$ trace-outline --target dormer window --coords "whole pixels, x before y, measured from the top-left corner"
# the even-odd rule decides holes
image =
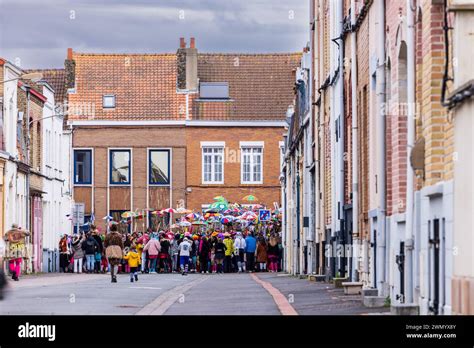
[[[200,99],[224,100],[229,99],[229,86],[228,82],[200,82]]]
[[[104,95],[103,98],[103,108],[115,108],[115,95]]]

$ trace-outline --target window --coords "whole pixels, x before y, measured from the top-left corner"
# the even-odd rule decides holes
[[[115,108],[115,95],[104,95],[103,98],[103,108]]]
[[[241,182],[244,184],[263,184],[263,143],[245,144],[245,142],[241,142]]]
[[[81,185],[88,185],[92,184],[92,150],[74,150],[74,184]]]
[[[200,99],[229,99],[229,86],[227,82],[201,82],[200,85]]]
[[[225,145],[226,144],[217,142],[215,143],[201,143],[202,151],[202,182],[206,184],[224,184],[223,154]]]
[[[149,185],[170,185],[170,150],[149,150]]]
[[[126,185],[130,184],[131,163],[131,159],[130,150],[110,150],[110,184],[115,185]]]

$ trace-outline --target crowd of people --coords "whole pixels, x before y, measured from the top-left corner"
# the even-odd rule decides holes
[[[109,227],[109,233],[101,234],[93,224],[89,232],[76,234],[72,236],[64,235],[59,242],[60,260],[60,270],[64,272],[83,273],[103,273],[110,272],[112,282],[117,282],[117,273],[129,273],[131,282],[138,281],[138,273],[180,273],[184,275],[190,273],[213,273],[217,274],[239,272],[277,272],[281,270],[282,254],[281,240],[278,233],[266,233],[250,230],[221,232],[217,231],[209,231],[192,234],[188,232],[153,231],[149,228],[146,232],[122,233],[118,232],[117,224]]]

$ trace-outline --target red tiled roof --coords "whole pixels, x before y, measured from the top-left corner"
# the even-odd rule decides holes
[[[43,75],[43,80],[47,81],[53,88],[55,92],[55,103],[61,103],[67,98],[66,79],[66,74],[65,69],[31,69],[26,72],[41,72]]]
[[[287,108],[292,103],[294,96],[293,90],[295,79],[293,72],[299,64],[302,54],[296,53],[292,54],[198,54],[198,73],[200,82],[229,82],[229,94],[233,105],[226,106],[229,118],[247,120],[253,119],[264,120],[284,120]],[[219,118],[226,114],[216,105],[223,102],[204,102],[205,111],[202,118],[212,119]],[[203,103],[198,101],[195,103]]]
[[[176,94],[176,77],[177,71],[175,54],[84,54],[74,53],[73,58],[75,62],[76,93],[69,95],[69,102],[81,104],[93,103],[95,112],[94,119],[129,120],[162,119],[185,119],[185,96]],[[112,94],[116,96],[116,107],[112,109],[102,109],[102,97],[107,94]],[[70,119],[80,119],[84,117],[70,115]]]
[[[94,119],[123,120],[173,120],[185,118],[185,94],[177,94],[177,54],[86,54],[74,52],[76,85],[76,93],[69,94],[69,103],[94,104]],[[201,119],[228,119],[283,120],[288,106],[293,101],[294,70],[298,65],[302,54],[198,54],[198,76],[201,82],[228,82],[231,101],[215,102],[200,102],[195,94],[190,97],[190,117]],[[106,94],[116,94],[116,107],[112,109],[102,109],[102,97]],[[89,117],[69,115],[69,119],[83,119]]]

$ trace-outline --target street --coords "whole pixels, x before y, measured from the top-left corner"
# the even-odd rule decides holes
[[[7,315],[180,315],[343,315],[385,314],[389,308],[365,308],[362,304],[359,295],[344,295],[342,289],[335,289],[332,284],[311,282],[306,279],[301,279],[282,273],[233,274],[220,275],[212,274],[191,274],[185,277],[178,274],[149,274],[139,275],[139,281],[131,283],[128,274],[119,274],[118,283],[110,283],[110,276],[103,274],[60,274],[24,276],[19,282],[9,281],[4,300],[0,302],[0,314]]]

